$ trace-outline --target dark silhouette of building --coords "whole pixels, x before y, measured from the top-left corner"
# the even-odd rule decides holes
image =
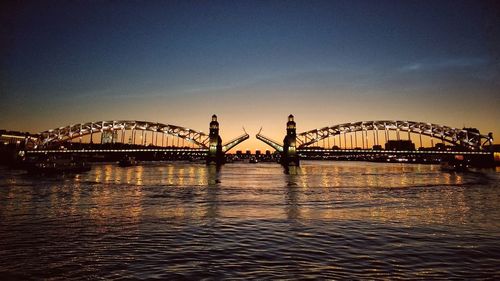
[[[415,150],[415,144],[410,140],[389,140],[385,145],[385,150],[391,150],[396,151],[394,150],[401,151],[411,151]]]

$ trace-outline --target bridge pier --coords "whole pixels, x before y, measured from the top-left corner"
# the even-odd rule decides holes
[[[297,153],[296,140],[297,140],[296,129],[296,124],[294,120],[294,116],[290,114],[288,117],[287,128],[287,134],[283,141],[283,150],[281,160],[281,164],[284,166],[299,166],[299,157]]]
[[[220,165],[224,164],[225,160],[225,155],[222,149],[222,140],[219,134],[219,124],[217,120],[217,116],[214,114],[210,123],[209,144],[209,149],[207,154],[206,163],[208,165]]]

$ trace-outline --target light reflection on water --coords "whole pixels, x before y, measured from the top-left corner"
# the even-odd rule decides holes
[[[18,171],[0,169],[0,275],[16,278],[86,278],[90,275],[110,279],[122,277],[149,278],[257,278],[341,278],[394,277],[417,278],[452,277],[467,278],[480,276],[497,277],[500,247],[497,242],[500,237],[499,173],[494,171],[474,173],[443,173],[437,166],[351,162],[303,162],[299,168],[285,171],[277,164],[228,164],[220,168],[190,163],[159,163],[123,168],[110,164],[96,165],[89,173],[72,176],[44,177],[27,175]],[[38,267],[42,260],[46,265],[46,271]]]

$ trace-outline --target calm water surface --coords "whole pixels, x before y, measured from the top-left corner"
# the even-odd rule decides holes
[[[472,173],[446,173],[431,165],[385,164],[354,162],[302,162],[301,168],[286,175],[278,164],[227,164],[219,171],[201,164],[185,163],[158,163],[126,168],[110,164],[95,165],[89,173],[75,176],[42,177],[28,175],[24,172],[0,168],[0,278],[5,279],[166,279],[170,280],[187,279],[383,279],[391,278],[418,279],[454,278],[463,279],[500,279],[500,172],[495,170]]]

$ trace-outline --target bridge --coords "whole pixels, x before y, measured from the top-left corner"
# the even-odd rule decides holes
[[[320,156],[331,155],[429,155],[462,155],[482,157],[492,157],[492,153],[484,148],[493,143],[492,132],[485,136],[476,129],[470,128],[459,129],[431,123],[410,121],[392,120],[364,121],[340,124],[307,131],[296,134],[296,125],[293,115],[289,115],[286,128],[287,132],[282,144],[265,136],[259,131],[256,137],[273,148],[281,154],[281,163],[286,166],[292,166],[299,165],[300,158],[305,158],[312,155]],[[431,145],[431,149],[425,149],[423,145],[423,138],[429,138]],[[418,139],[421,148],[415,150],[411,137]],[[385,140],[385,149],[381,146],[380,140]],[[391,141],[390,132],[396,137]],[[402,137],[407,134],[406,140]]]
[[[313,159],[343,156],[399,156],[424,157],[450,155],[462,155],[481,159],[492,158],[492,153],[485,148],[493,142],[492,133],[485,135],[473,128],[459,129],[432,123],[396,120],[362,121],[335,125],[307,131],[297,134],[294,116],[290,114],[286,126],[286,135],[281,143],[265,136],[259,131],[256,137],[280,153],[282,164],[286,166],[298,166],[301,159]],[[25,154],[30,155],[53,154],[74,154],[139,155],[154,155],[156,160],[158,155],[184,159],[188,157],[204,158],[207,164],[223,164],[227,151],[249,138],[247,132],[223,144],[219,132],[219,123],[216,115],[212,115],[208,135],[200,131],[179,126],[155,122],[126,120],[118,121],[103,121],[75,124],[44,131],[35,136],[26,136]],[[416,150],[413,141],[419,142],[420,147]],[[432,146],[424,148],[424,139]],[[84,144],[82,139],[87,139],[88,143]]]
[[[223,144],[219,132],[219,124],[216,115],[213,115],[210,123],[208,135],[200,131],[179,126],[154,122],[129,120],[115,121],[103,121],[74,124],[41,132],[37,137],[27,137],[25,154],[37,155],[44,154],[63,154],[78,153],[82,154],[97,153],[109,153],[127,155],[145,153],[165,153],[180,155],[200,156],[205,157],[207,164],[223,164],[225,159],[225,153],[250,137],[246,132],[228,142]],[[82,144],[85,137],[89,140],[89,144]],[[99,144],[93,142],[100,137]],[[128,135],[128,143],[125,141]],[[148,143],[148,133],[149,135],[149,146]],[[117,150],[116,146],[121,146]]]

